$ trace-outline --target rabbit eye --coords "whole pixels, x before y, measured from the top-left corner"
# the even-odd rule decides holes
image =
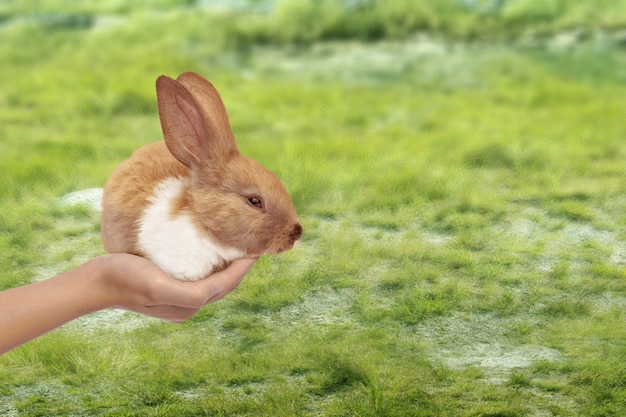
[[[263,202],[261,198],[257,196],[251,196],[247,198],[249,203],[250,204],[255,207],[261,209],[263,208]]]

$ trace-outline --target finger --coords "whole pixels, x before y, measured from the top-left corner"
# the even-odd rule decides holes
[[[211,302],[218,300],[238,286],[241,281],[257,259],[241,259],[233,262],[228,268],[213,274],[205,279],[193,282],[183,282],[167,277],[162,280],[159,285],[158,292],[159,296],[154,305],[167,305],[194,309],[198,309]]]
[[[245,276],[256,262],[256,258],[246,258],[234,261],[229,267],[224,270],[214,274],[204,280],[199,284],[206,284],[209,288],[204,305],[214,302],[222,298],[227,294],[235,289],[241,282]]]
[[[196,308],[192,308],[173,306],[156,306],[152,307],[146,307],[129,310],[131,311],[152,317],[178,323],[183,322],[192,317],[199,310]]]

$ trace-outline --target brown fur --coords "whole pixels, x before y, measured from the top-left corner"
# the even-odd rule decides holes
[[[156,185],[165,178],[172,177],[189,177],[189,169],[173,158],[165,146],[165,142],[161,141],[146,145],[136,150],[131,157],[117,166],[104,187],[101,237],[104,248],[110,253],[123,252],[144,256],[136,246],[136,239],[138,228],[138,222],[141,218]]]

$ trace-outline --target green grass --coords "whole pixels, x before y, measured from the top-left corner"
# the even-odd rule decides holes
[[[241,150],[278,173],[290,191],[306,231],[300,243],[287,254],[260,259],[239,289],[182,325],[172,325],[124,313],[102,312],[79,320],[0,357],[0,414],[27,416],[55,415],[390,416],[620,416],[626,412],[626,213],[626,127],[622,118],[626,106],[625,51],[616,38],[604,42],[599,31],[611,36],[623,29],[626,4],[620,0],[593,7],[581,1],[507,1],[497,10],[480,1],[474,10],[459,2],[361,2],[358,11],[340,9],[335,2],[281,2],[269,12],[199,10],[186,2],[163,1],[149,11],[140,3],[109,2],[98,5],[59,1],[15,2],[0,6],[5,25],[0,28],[0,231],[0,289],[48,277],[103,252],[98,237],[99,216],[86,208],[62,206],[58,198],[73,191],[102,186],[113,167],[140,145],[160,138],[153,84],[156,76],[194,69],[213,81],[223,96]],[[552,48],[552,37],[581,26],[587,34],[569,48]],[[16,16],[54,13],[54,19],[20,21]],[[315,28],[303,30],[300,21],[319,16]]]

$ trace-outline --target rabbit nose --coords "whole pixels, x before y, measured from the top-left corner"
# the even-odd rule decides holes
[[[293,228],[290,234],[291,241],[295,243],[301,236],[303,231],[302,226],[298,223],[296,223]]]

